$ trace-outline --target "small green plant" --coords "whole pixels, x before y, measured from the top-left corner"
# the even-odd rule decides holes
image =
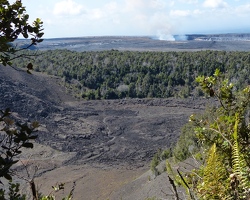
[[[65,185],[64,183],[60,183],[60,184],[55,185],[57,186],[52,186],[53,190],[49,195],[45,196],[42,196],[38,199],[41,200],[56,200],[56,198],[55,193],[59,191],[64,190],[64,185]],[[75,182],[74,184],[69,194],[70,195],[68,195],[61,200],[72,200],[73,196],[73,192],[75,187]]]
[[[167,149],[162,151],[160,155],[160,159],[163,160],[165,160],[171,157],[172,157],[172,152],[170,148]]]
[[[160,161],[165,160],[171,156],[171,151],[170,149],[164,150],[162,151],[160,148],[154,156],[150,164],[150,168],[151,170],[156,176],[159,175],[160,172],[158,171],[157,166],[159,165]]]
[[[9,183],[9,187],[8,190],[9,190],[8,194],[4,194],[7,192],[3,189],[0,189],[0,199],[3,200],[8,200],[5,198],[7,195],[8,199],[13,200],[26,200],[26,195],[22,195],[18,192],[20,192],[20,184],[18,183],[15,184],[10,181]]]
[[[160,161],[160,159],[158,154],[159,153],[155,154],[150,164],[150,168],[153,173],[157,176],[159,173],[157,167]]]
[[[181,130],[181,134],[176,144],[173,149],[173,157],[174,157],[176,161],[182,161],[190,157],[195,155],[200,150],[200,146],[197,138],[194,132],[194,128],[196,128],[192,125],[194,124],[188,123],[184,125]]]

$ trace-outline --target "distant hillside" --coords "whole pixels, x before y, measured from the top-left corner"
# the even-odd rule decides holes
[[[204,34],[206,35],[200,34],[188,34],[184,36],[186,36],[186,40],[191,40],[208,41],[225,41],[229,42],[236,41],[246,41],[250,42],[250,33],[246,33],[238,34],[229,33],[227,34]]]
[[[135,37],[129,36],[118,36],[90,37],[68,38],[62,38],[46,39],[41,43],[34,48],[36,49],[43,50],[66,49],[76,51],[97,51],[110,50],[112,49],[124,51],[128,50],[133,51],[186,51],[209,50],[214,50],[237,51],[249,51],[250,49],[248,42],[250,39],[250,34],[219,34],[209,35],[189,34],[187,35],[180,35],[182,36],[175,35],[174,37],[177,41],[172,41],[158,40],[157,37],[151,36],[139,36]],[[27,46],[29,42],[25,40],[17,40],[16,45],[23,47]]]

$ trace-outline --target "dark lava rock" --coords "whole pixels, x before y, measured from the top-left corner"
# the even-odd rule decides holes
[[[51,77],[36,73],[31,75],[21,70],[8,67],[0,67],[0,92],[1,96],[0,101],[1,109],[10,108],[12,112],[18,113],[19,119],[32,121],[37,120],[41,123],[41,130],[39,134],[38,142],[47,145],[64,152],[76,152],[76,156],[67,162],[71,164],[100,163],[107,165],[125,165],[127,164],[136,166],[148,163],[159,148],[164,149],[169,147],[176,142],[180,134],[180,129],[188,120],[189,116],[195,112],[199,112],[204,109],[207,100],[201,99],[136,99],[85,101],[77,101],[66,93],[64,88],[58,85],[56,78]]]

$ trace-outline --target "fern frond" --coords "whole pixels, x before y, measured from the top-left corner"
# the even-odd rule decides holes
[[[198,188],[198,193],[200,197],[200,199],[208,200],[213,199],[228,199],[230,184],[228,178],[228,174],[226,169],[219,154],[217,152],[216,148],[216,144],[213,144],[208,153],[208,157],[207,160],[206,165],[203,170],[203,178],[199,184],[197,188]]]
[[[231,176],[231,186],[234,192],[234,195],[236,198],[245,199],[250,196],[250,181],[249,168],[246,161],[243,156],[242,154],[241,156],[240,149],[238,139],[238,129],[239,117],[237,113],[236,114],[236,119],[234,129],[234,135],[233,133],[234,143],[232,153],[233,175],[232,173]]]

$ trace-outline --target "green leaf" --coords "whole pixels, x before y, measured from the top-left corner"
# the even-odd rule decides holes
[[[4,149],[9,149],[9,148],[3,145],[1,147]]]
[[[20,141],[20,138],[15,138],[14,141],[16,143],[20,143],[21,139]]]
[[[40,39],[36,41],[39,43],[43,42],[43,39]]]
[[[23,132],[21,132],[18,136],[17,134],[18,139],[24,142],[28,140],[28,139],[27,135]]]
[[[44,35],[44,33],[41,33],[37,34],[37,37],[40,38]],[[38,40],[38,42],[39,42],[39,41]]]
[[[28,34],[25,32],[22,33],[22,34],[24,38],[28,38]]]
[[[217,77],[220,75],[220,70],[217,68],[215,71],[214,76]]]
[[[9,151],[6,152],[9,157],[12,157],[14,155]]]
[[[19,160],[14,160],[16,161],[12,161],[11,164],[13,165],[19,162]]]
[[[12,180],[12,177],[7,173],[6,173],[2,176],[5,176],[3,177],[10,181]]]
[[[30,136],[29,139],[35,139],[39,136],[35,135],[34,136]]]
[[[29,148],[33,148],[34,144],[33,146],[33,143],[27,143],[29,142],[22,144],[22,147]]]

